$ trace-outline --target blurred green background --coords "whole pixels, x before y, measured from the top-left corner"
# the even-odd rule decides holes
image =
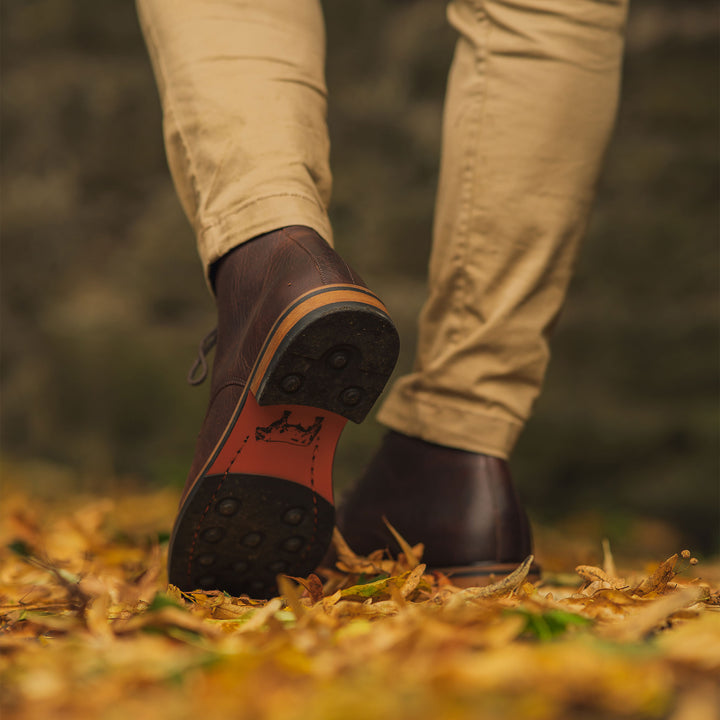
[[[5,469],[18,467],[32,491],[46,493],[101,489],[124,483],[183,484],[208,390],[188,388],[184,379],[199,340],[214,323],[212,302],[205,289],[191,231],[174,195],[162,148],[160,108],[132,2],[125,0],[4,0],[2,7],[2,59],[1,451]],[[592,517],[599,530],[630,542],[627,531],[639,517],[702,552],[718,550],[718,43],[716,3],[638,0],[631,9],[622,106],[590,230],[554,344],[554,356],[544,393],[512,459],[515,475],[535,519],[547,524]],[[417,311],[422,303],[437,169],[442,98],[454,40],[439,0],[365,0],[361,3],[327,3],[330,115],[335,188],[332,212],[339,249],[389,304],[403,335],[400,371],[411,365]],[[361,471],[383,430],[373,422],[348,428],[338,452],[337,473],[340,487]]]

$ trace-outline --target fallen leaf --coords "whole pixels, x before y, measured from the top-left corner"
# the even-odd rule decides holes
[[[453,594],[448,601],[448,607],[453,608],[480,598],[488,599],[502,596],[510,593],[522,585],[527,577],[530,568],[534,560],[534,555],[529,555],[518,568],[501,580],[493,584],[485,586],[467,588]]]
[[[411,569],[413,569],[418,566],[420,562],[420,558],[416,556],[415,552],[409,544],[391,524],[386,517],[383,516],[382,520],[398,543],[401,549],[404,554]]]

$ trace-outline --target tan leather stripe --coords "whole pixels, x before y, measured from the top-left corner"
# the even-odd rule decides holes
[[[283,320],[275,330],[269,342],[266,346],[263,355],[255,369],[251,386],[251,391],[256,394],[263,377],[272,358],[284,338],[302,317],[315,310],[325,306],[345,302],[361,303],[372,306],[386,313],[386,309],[382,302],[374,296],[365,292],[351,289],[340,285],[338,290],[327,291],[313,295],[305,301],[300,302]]]

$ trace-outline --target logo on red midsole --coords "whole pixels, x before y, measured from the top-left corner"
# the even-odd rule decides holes
[[[321,430],[324,416],[317,416],[313,424],[306,427],[299,423],[293,425],[287,421],[291,414],[291,410],[285,410],[280,418],[265,427],[258,426],[255,430],[255,440],[270,443],[282,443],[300,446],[309,446]]]

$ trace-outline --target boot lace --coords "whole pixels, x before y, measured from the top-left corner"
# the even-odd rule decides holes
[[[206,379],[208,372],[207,354],[211,351],[216,344],[217,340],[217,328],[215,328],[204,337],[199,345],[197,357],[190,370],[187,377],[187,382],[191,385],[195,386],[200,384]]]

